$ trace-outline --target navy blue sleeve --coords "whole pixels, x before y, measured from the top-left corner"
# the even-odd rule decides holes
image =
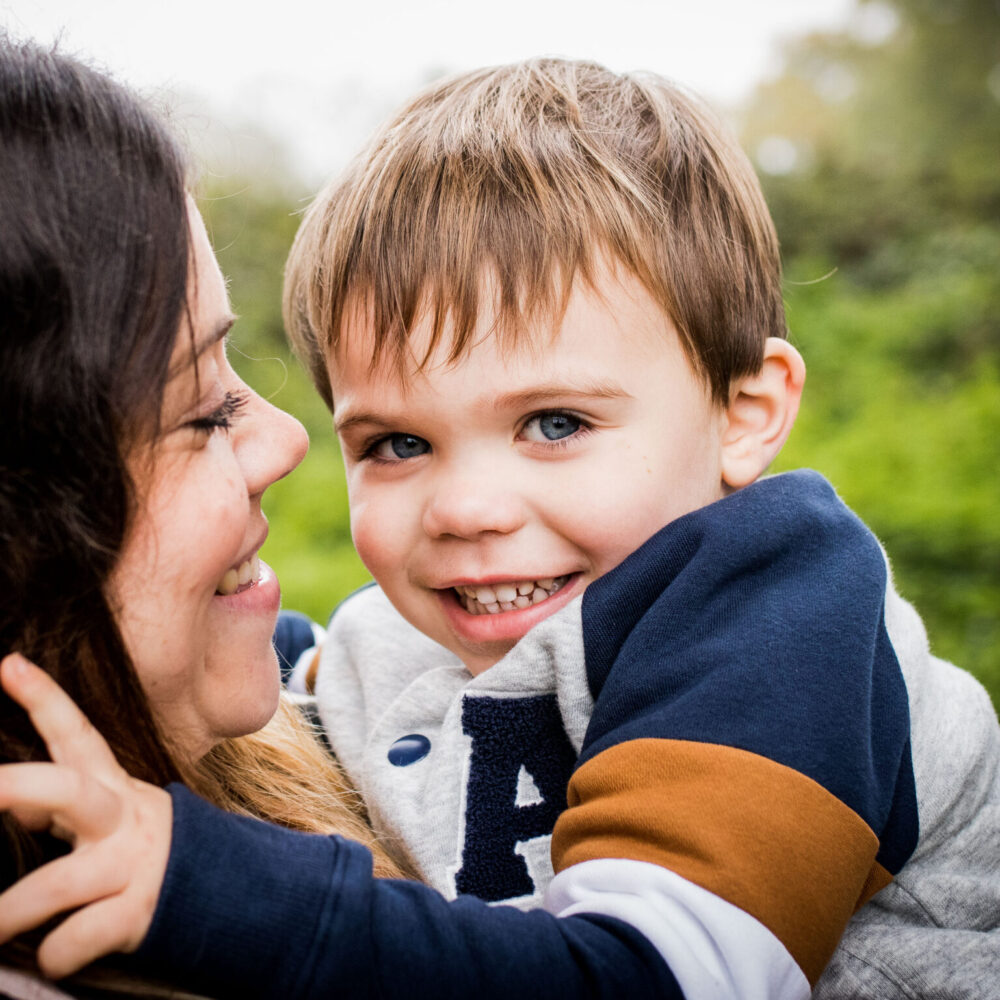
[[[722,500],[674,521],[616,569],[588,587],[582,602],[588,678],[596,704],[577,767],[622,742],[651,736],[738,748],[787,766],[822,786],[853,810],[878,836],[891,832],[882,846],[891,871],[895,874],[917,846],[918,822],[909,746],[909,712],[906,685],[883,619],[888,570],[877,540],[818,473],[802,470],[761,480]]]
[[[279,663],[282,683],[287,684],[295,665],[302,653],[316,644],[311,621],[307,616],[297,611],[284,610],[279,613],[272,639]]]
[[[910,748],[909,700],[904,677],[884,619],[889,570],[878,542],[819,475],[804,471],[769,477],[671,523],[583,594],[582,618],[588,682],[596,703],[551,845],[554,870],[571,878],[591,862],[612,858],[660,866],[751,917],[781,943],[811,985],[819,979],[853,913],[892,881],[918,845],[919,818]]]
[[[557,918],[541,910],[524,912],[505,906],[492,907],[470,896],[451,901],[419,883],[373,879],[369,851],[341,838],[297,833],[219,811],[176,784],[170,787],[174,808],[173,839],[169,864],[152,926],[134,960],[139,970],[215,996],[250,998],[348,997],[417,998],[637,997],[683,997],[672,975],[649,941],[627,924],[601,915]]]

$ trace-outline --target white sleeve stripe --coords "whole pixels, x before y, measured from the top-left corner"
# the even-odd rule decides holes
[[[614,917],[636,928],[651,942],[665,960],[688,1000],[807,1000],[811,991],[806,977],[782,943],[764,925],[739,908],[669,870],[650,863],[621,859],[599,859],[574,865],[555,876],[546,893],[545,908],[559,917],[589,913]]]

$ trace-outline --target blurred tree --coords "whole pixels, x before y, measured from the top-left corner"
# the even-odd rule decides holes
[[[1000,10],[997,0],[861,0],[849,32],[812,35],[788,44],[783,74],[760,87],[744,115],[743,137],[765,176],[768,197],[787,255],[831,255],[853,280],[877,284],[911,275],[913,262],[906,253],[892,267],[884,252],[887,241],[920,240],[935,232],[966,229],[988,220],[995,226],[1000,216]]]
[[[782,73],[759,87],[743,114],[743,140],[757,162],[783,247],[790,332],[805,355],[810,373],[804,410],[778,467],[809,463],[821,469],[887,545],[901,589],[923,612],[936,650],[978,673],[1000,705],[1000,318],[1000,6],[995,0],[860,0],[848,31],[813,35],[789,43]]]

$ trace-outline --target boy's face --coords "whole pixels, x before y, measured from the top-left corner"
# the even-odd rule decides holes
[[[354,541],[361,558],[394,605],[409,622],[460,657],[473,675],[495,664],[534,625],[583,592],[589,582],[606,573],[669,521],[720,498],[725,493],[721,465],[725,413],[693,370],[671,323],[636,280],[604,271],[597,293],[577,283],[556,336],[544,325],[517,351],[505,351],[485,319],[470,351],[454,365],[445,363],[448,345],[438,346],[425,368],[402,381],[386,366],[371,370],[371,335],[361,323],[346,330],[345,346],[330,367],[336,425],[345,457]],[[418,358],[427,342],[426,325],[411,338]]]

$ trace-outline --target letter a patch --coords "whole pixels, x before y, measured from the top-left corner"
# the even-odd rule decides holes
[[[564,731],[555,694],[522,698],[464,697],[462,718],[463,730],[472,743],[465,807],[465,835],[461,867],[455,875],[455,890],[492,902],[531,895],[536,889],[523,856],[516,851],[517,844],[551,834],[555,821],[566,806],[566,788],[577,756]]]

